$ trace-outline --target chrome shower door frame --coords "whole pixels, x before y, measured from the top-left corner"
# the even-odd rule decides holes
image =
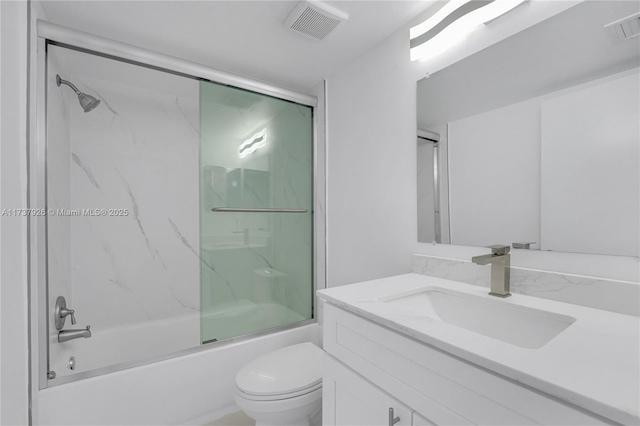
[[[433,194],[434,216],[434,223],[435,243],[442,243],[442,235],[440,197],[440,170],[439,163],[440,149],[439,136],[423,130],[418,130],[418,134],[417,137],[418,141],[423,141],[427,143],[431,143],[433,148],[432,153],[433,183]],[[420,222],[420,217],[417,218]]]
[[[48,387],[49,374],[48,303],[47,249],[48,245],[47,236],[47,214],[29,216],[29,267],[31,339],[32,384],[33,392]],[[28,191],[29,209],[46,212],[47,206],[47,188],[46,175],[47,171],[46,156],[46,122],[47,84],[46,79],[47,71],[46,40],[37,38],[37,59],[36,68],[37,80],[35,84],[36,97],[35,114],[36,118],[35,135],[29,140],[28,165],[28,174],[29,180]]]

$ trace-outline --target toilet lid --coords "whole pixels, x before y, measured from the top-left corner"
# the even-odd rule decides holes
[[[236,384],[239,390],[250,395],[277,395],[293,393],[318,385],[322,379],[322,358],[324,351],[311,343],[307,342],[300,344],[284,347],[264,355],[250,362],[240,370],[236,377]]]

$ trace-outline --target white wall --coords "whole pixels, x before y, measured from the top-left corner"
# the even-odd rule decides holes
[[[27,216],[11,216],[1,215],[0,221],[0,374],[2,379],[0,383],[0,423],[4,425],[28,424],[28,387],[29,383],[28,366],[29,359],[28,348],[27,249]],[[26,208],[26,160],[27,112],[28,4],[24,2],[4,2],[0,3],[0,37],[1,43],[0,90],[1,94],[0,113],[1,140],[0,149],[0,210]]]
[[[328,90],[328,265],[328,285],[333,286],[409,272],[411,250],[416,240],[416,154],[415,81],[411,75],[411,66],[408,62],[407,33],[400,31],[329,79]]]
[[[422,19],[416,19],[399,30],[370,51],[355,60],[329,78],[328,87],[328,233],[328,285],[332,286],[408,272],[410,268],[410,253],[416,249],[416,175],[415,152],[416,120],[416,81],[487,46],[495,43],[571,6],[576,2],[554,2],[532,1],[514,10],[502,19],[498,19],[471,35],[466,42],[433,60],[411,63],[409,57],[408,28]],[[424,14],[421,18],[433,14],[433,10]]]

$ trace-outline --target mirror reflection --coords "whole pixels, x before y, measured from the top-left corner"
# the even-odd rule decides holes
[[[640,37],[627,37],[619,21],[638,19],[639,3],[623,1],[590,1],[584,2],[417,82],[418,241],[478,246],[509,244],[516,248],[631,256],[639,256],[640,176]]]

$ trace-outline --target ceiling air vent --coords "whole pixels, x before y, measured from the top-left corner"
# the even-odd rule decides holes
[[[333,7],[319,1],[302,1],[295,8],[284,23],[285,27],[301,35],[314,40],[323,40],[341,24],[349,18],[347,14]]]
[[[626,40],[636,36],[640,35],[640,13],[636,13],[627,17],[611,23],[605,26],[605,28],[608,28],[614,31],[620,40]]]

